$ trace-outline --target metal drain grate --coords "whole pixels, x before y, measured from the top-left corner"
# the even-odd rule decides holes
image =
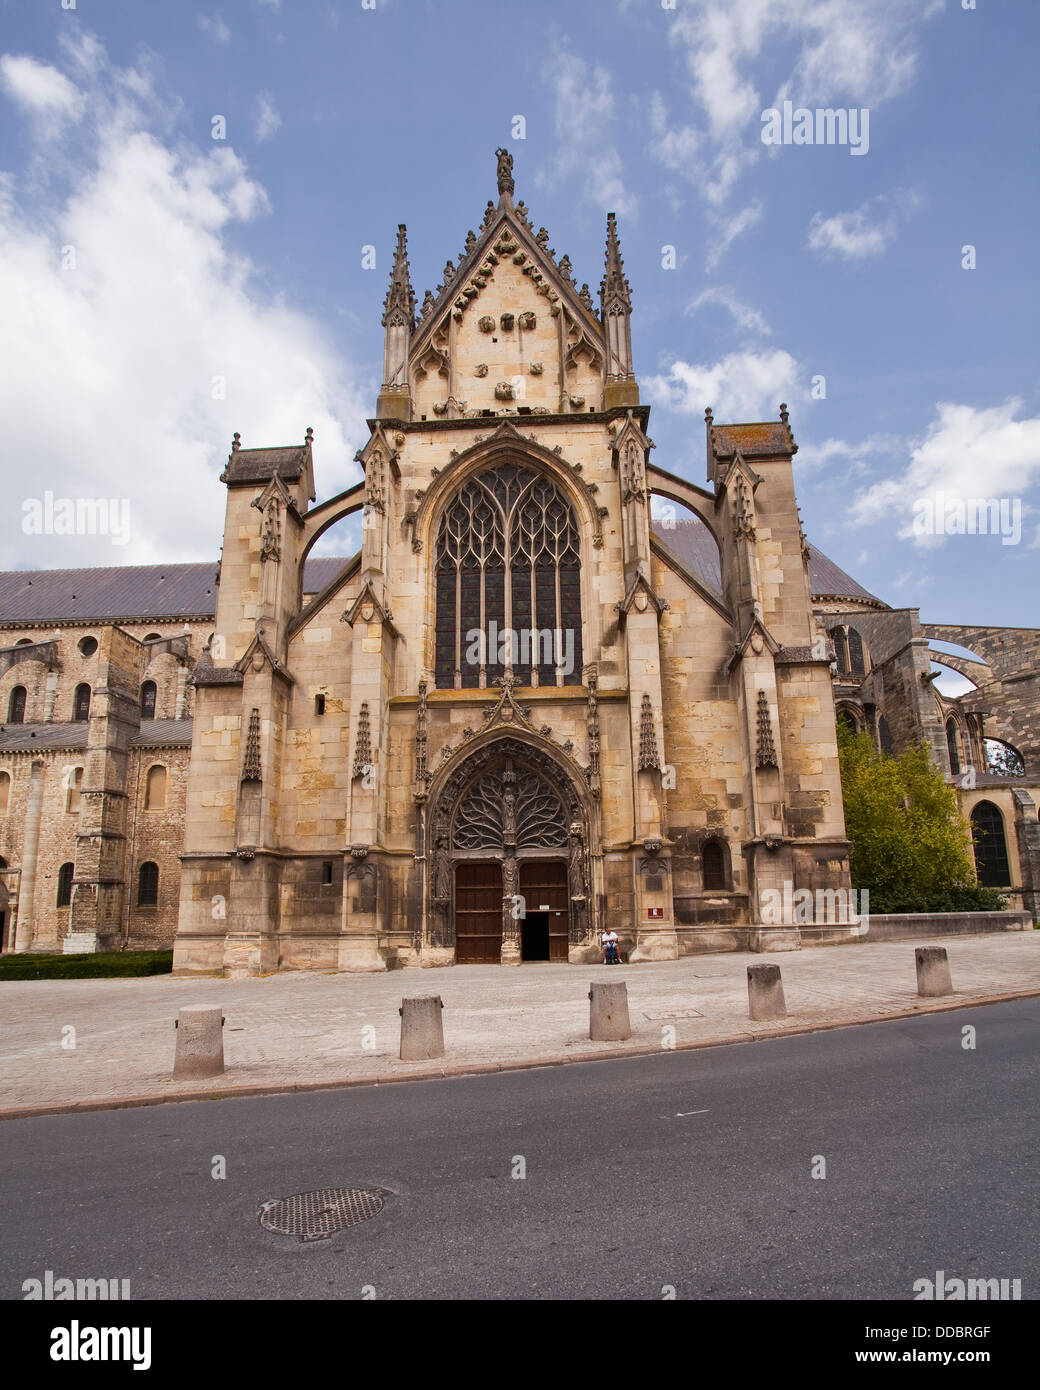
[[[267,1201],[260,1207],[259,1224],[266,1230],[289,1236],[296,1236],[303,1242],[326,1239],[338,1231],[370,1219],[381,1212],[389,1192],[384,1189],[333,1188],[295,1194],[286,1198]]]

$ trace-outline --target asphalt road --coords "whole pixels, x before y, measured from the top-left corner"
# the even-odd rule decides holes
[[[633,1059],[429,1082],[0,1122],[0,1296],[21,1299],[23,1280],[45,1276],[130,1279],[131,1297],[172,1299],[361,1298],[366,1285],[376,1298],[659,1299],[670,1285],[678,1298],[911,1299],[914,1280],[936,1276],[1020,1278],[1024,1300],[1040,1292],[1037,1197],[1040,1000],[1033,999],[811,1035]],[[391,1190],[383,1213],[330,1239],[306,1244],[261,1230],[257,1214],[263,1201],[317,1188],[370,1185]],[[965,1024],[977,1028],[975,1051],[961,1046]],[[812,1177],[816,1155],[826,1161],[826,1178]],[[225,1158],[226,1178],[212,1177],[217,1155]]]

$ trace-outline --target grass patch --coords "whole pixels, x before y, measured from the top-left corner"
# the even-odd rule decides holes
[[[172,972],[173,951],[129,951],[75,955],[21,953],[0,955],[0,983],[6,980],[107,978],[148,976]]]

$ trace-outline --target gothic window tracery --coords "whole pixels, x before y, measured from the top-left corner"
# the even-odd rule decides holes
[[[464,688],[488,685],[509,666],[520,685],[581,684],[580,542],[574,510],[551,479],[510,462],[466,482],[443,514],[437,539],[436,680],[437,688]]]
[[[481,776],[473,783],[460,803],[454,822],[453,843],[455,849],[496,849],[515,835],[515,848],[550,847],[565,846],[568,840],[569,816],[556,793],[533,769],[502,767]]]

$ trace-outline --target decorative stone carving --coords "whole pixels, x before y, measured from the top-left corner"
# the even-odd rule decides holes
[[[487,363],[479,363],[475,368],[475,376],[479,378],[485,378],[488,374],[489,369]]]
[[[430,290],[426,290],[421,308],[421,318],[425,320],[433,310],[435,304],[435,300],[434,296]]]
[[[539,376],[543,374],[544,370],[544,364],[540,362],[532,362],[530,365],[530,372],[532,375]]]
[[[506,193],[512,195],[514,191],[513,164],[513,157],[505,147],[496,148],[497,164],[497,184],[500,195]]]
[[[482,228],[486,230],[494,219],[495,213],[495,205],[490,199],[487,204],[482,222]]]
[[[585,670],[585,681],[588,691],[586,717],[589,767],[588,772],[589,783],[594,795],[598,796],[600,789],[600,737],[598,707],[598,667],[592,663]]]
[[[478,326],[481,331],[487,334],[493,333],[495,327],[495,319],[489,315],[484,315],[478,321]]]
[[[449,259],[445,265],[443,273],[443,281],[445,286],[450,285],[456,277],[457,272],[453,262]]]
[[[568,886],[571,900],[577,903],[585,903],[588,898],[588,885],[582,828],[580,822],[572,822],[569,828]]]
[[[558,266],[561,276],[568,282],[573,283],[572,270],[572,264],[569,255],[565,254],[560,260]]]
[[[525,331],[532,331],[536,326],[536,314],[532,311],[526,311],[519,316],[518,321],[519,327]]]
[[[352,773],[352,780],[364,775],[370,769],[372,761],[368,706],[367,702],[362,702],[359,710],[355,751]]]
[[[276,561],[280,558],[280,512],[278,496],[272,494],[263,513],[261,556],[264,560],[272,559]]]
[[[757,741],[756,764],[758,768],[778,767],[778,763],[773,736],[767,696],[765,690],[759,690],[757,706]]]
[[[494,391],[495,399],[503,401],[512,401],[515,397],[515,388],[511,382],[505,381],[496,384]]]
[[[531,768],[523,766],[516,768],[508,761],[505,766],[479,776],[468,789],[455,814],[452,841],[455,849],[490,849],[502,846],[523,848],[563,846],[567,841],[567,818],[565,808],[556,792]]]
[[[242,782],[261,780],[260,740],[260,714],[258,708],[253,708],[250,715],[247,734],[242,776]]]
[[[751,493],[744,475],[738,472],[735,487],[734,522],[734,535],[736,539],[743,535],[754,542],[756,536],[754,506]]]
[[[418,689],[418,704],[416,722],[414,792],[416,800],[425,800],[431,778],[427,768],[428,732],[427,681],[420,681]]]
[[[623,496],[626,501],[633,498],[643,501],[645,497],[644,487],[645,477],[642,457],[635,439],[630,439],[625,447],[623,471]]]
[[[583,283],[578,296],[581,303],[590,313],[594,313],[594,305],[588,283]]]
[[[449,902],[451,895],[451,859],[447,844],[446,837],[440,836],[437,841],[437,845],[434,852],[433,877],[433,894],[435,901],[442,903]]]
[[[640,722],[640,740],[638,770],[659,770],[660,766],[653,711],[649,695],[644,693],[642,699]]]
[[[580,409],[585,405],[585,396],[570,396],[570,403],[572,407]]]
[[[510,312],[506,312],[501,315],[500,320],[500,324],[502,329],[507,332],[512,331],[515,323],[515,316]]]
[[[467,233],[464,245],[463,259],[466,257],[475,249],[476,241],[475,233],[471,229]]]

